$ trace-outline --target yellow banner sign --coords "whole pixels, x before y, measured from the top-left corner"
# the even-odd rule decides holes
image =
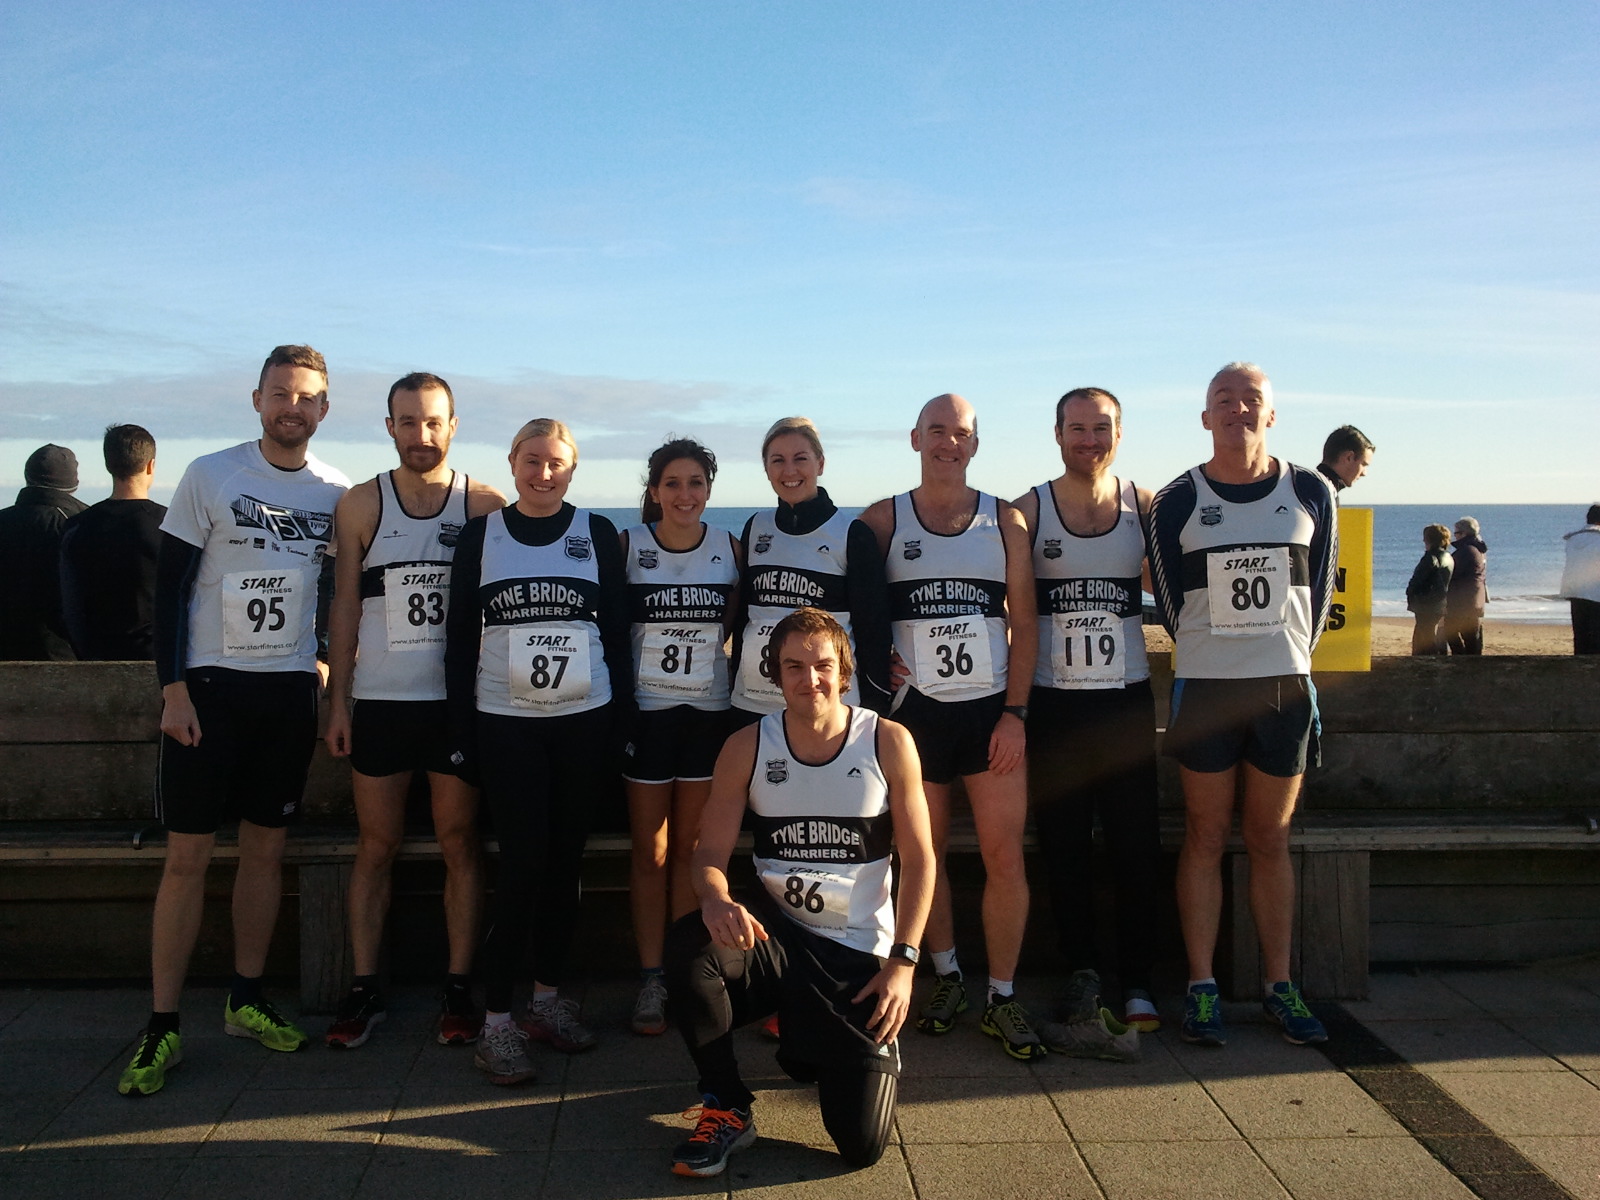
[[[1369,508],[1341,508],[1338,513],[1339,551],[1334,595],[1327,627],[1314,652],[1312,666],[1314,671],[1371,671],[1372,592],[1373,580],[1373,511]]]

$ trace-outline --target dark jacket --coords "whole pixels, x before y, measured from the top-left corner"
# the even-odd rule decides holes
[[[62,535],[60,555],[62,610],[68,635],[79,660],[89,661],[149,660],[153,658],[153,617],[155,584],[161,543],[160,525],[167,509],[146,499],[106,499],[68,521]]]
[[[0,511],[0,563],[4,563],[7,578],[0,590],[0,660],[70,660],[74,658],[63,621],[59,584],[59,543],[67,519],[89,507],[66,491],[28,485],[19,491],[16,505]]]
[[[1453,559],[1446,549],[1442,548],[1436,551],[1425,551],[1415,568],[1406,588],[1407,610],[1416,613],[1425,613],[1436,617],[1445,611],[1447,593],[1453,573]]]
[[[1479,536],[1456,540],[1452,545],[1453,567],[1447,594],[1447,611],[1453,615],[1472,613],[1481,617],[1488,601],[1486,581],[1486,544]]]

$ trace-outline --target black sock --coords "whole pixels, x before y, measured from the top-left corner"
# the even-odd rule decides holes
[[[443,1007],[453,1013],[460,1015],[470,1014],[472,1010],[470,976],[452,973],[447,975],[443,992]]]
[[[231,986],[230,1000],[232,1007],[236,1010],[247,1004],[256,1004],[262,999],[262,977],[249,978],[236,973]]]
[[[169,1012],[162,1012],[152,1011],[147,1027],[147,1031],[158,1039],[169,1032],[178,1034],[180,1025],[180,1015],[177,1011]]]
[[[351,990],[355,992],[359,991],[377,994],[379,990],[379,977],[375,974],[370,975],[358,975],[353,977]]]

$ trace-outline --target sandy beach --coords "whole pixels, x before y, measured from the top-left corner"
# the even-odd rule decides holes
[[[1572,651],[1572,633],[1568,624],[1537,624],[1495,620],[1485,619],[1484,654],[1492,655],[1570,655]],[[1374,617],[1371,649],[1374,657],[1409,656],[1413,622],[1410,617]],[[1170,652],[1171,641],[1159,626],[1145,626],[1146,639],[1149,652]]]

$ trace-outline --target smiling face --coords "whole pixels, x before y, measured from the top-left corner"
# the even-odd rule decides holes
[[[799,717],[813,717],[828,710],[838,699],[842,685],[840,664],[834,640],[825,633],[791,632],[785,639],[777,655],[778,682],[788,709]]]
[[[921,455],[924,479],[952,479],[964,481],[967,464],[978,450],[977,422],[974,409],[962,396],[947,393],[925,404],[911,435],[912,448]]]
[[[456,418],[450,414],[449,397],[439,388],[428,388],[418,391],[396,391],[391,400],[392,415],[386,419],[386,425],[404,467],[424,476],[444,464],[457,425]]]
[[[1264,444],[1266,430],[1275,423],[1271,383],[1260,371],[1245,369],[1235,369],[1222,372],[1210,383],[1202,416],[1203,427],[1211,432],[1215,450],[1252,451]]]
[[[576,463],[576,453],[573,447],[558,437],[539,435],[521,440],[509,456],[519,511],[529,516],[550,516],[559,510],[571,481]]]
[[[1054,432],[1064,466],[1068,472],[1092,477],[1102,475],[1113,464],[1121,439],[1120,420],[1115,404],[1104,395],[1082,395],[1068,400],[1062,405],[1061,423]]]
[[[312,368],[278,363],[267,368],[252,396],[254,408],[260,415],[264,437],[284,450],[301,449],[313,435],[328,410],[327,378]]]
[[[693,458],[681,458],[670,461],[662,471],[659,483],[649,489],[651,499],[662,509],[662,522],[687,528],[696,527],[700,524],[711,490],[704,468]]]
[[[818,480],[824,469],[824,459],[815,449],[808,438],[799,433],[785,433],[773,438],[768,444],[764,456],[764,467],[769,482],[778,498],[792,505],[799,504],[815,497],[818,489]]]

